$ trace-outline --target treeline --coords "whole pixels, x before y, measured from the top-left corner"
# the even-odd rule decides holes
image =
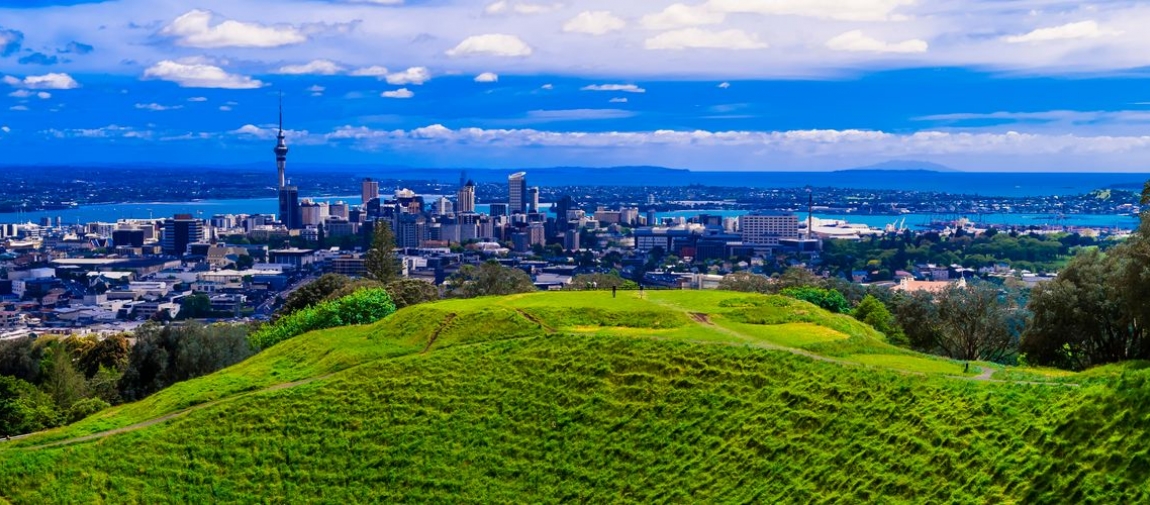
[[[247,343],[247,328],[234,325],[218,325],[206,326],[196,323],[178,326],[150,322],[137,329],[133,335],[117,335],[101,339],[94,337],[19,339],[0,342],[0,435],[16,435],[50,428],[74,422],[113,405],[138,400],[178,382],[208,374],[243,360],[254,353]]]
[[[1020,234],[1016,232],[1002,233],[992,229],[981,235],[973,236],[960,231],[953,236],[945,237],[936,232],[918,233],[911,231],[874,237],[866,237],[859,241],[827,240],[821,258],[825,267],[835,275],[849,276],[854,269],[879,273],[874,280],[891,280],[896,271],[909,269],[916,264],[959,265],[969,268],[989,267],[1001,263],[1015,269],[1039,272],[1053,272],[1062,268],[1070,257],[1085,249],[1108,249],[1115,242],[1074,234]]]

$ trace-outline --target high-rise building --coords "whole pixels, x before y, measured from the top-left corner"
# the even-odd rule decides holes
[[[791,212],[759,212],[759,213],[744,215],[739,218],[739,227],[742,237],[742,241],[746,244],[764,246],[778,246],[780,239],[796,239],[800,237],[798,216]]]
[[[164,253],[169,255],[180,256],[186,253],[189,244],[205,242],[205,228],[203,222],[189,214],[177,214],[172,218],[164,221],[161,245]]]
[[[443,216],[449,215],[453,213],[453,204],[445,197],[440,196],[433,204],[433,214]]]
[[[457,212],[462,213],[475,213],[476,197],[476,189],[474,181],[468,180],[459,190],[457,206]]]
[[[539,203],[540,191],[540,187],[531,187],[528,192],[527,212],[531,213],[535,213],[539,212],[540,202]]]
[[[365,207],[371,199],[379,198],[379,182],[369,178],[365,178],[362,183],[362,202]]]
[[[518,172],[508,177],[508,197],[509,209],[511,213],[526,213],[528,209],[526,172]]]
[[[274,149],[276,157],[278,176],[279,213],[281,222],[289,229],[298,229],[302,228],[301,212],[299,206],[299,196],[298,187],[287,185],[286,172],[286,161],[289,150],[287,146],[283,128],[283,110],[281,97],[279,112],[279,128],[277,136],[277,144]]]

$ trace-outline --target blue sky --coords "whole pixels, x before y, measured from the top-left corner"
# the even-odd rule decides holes
[[[1140,171],[1150,164],[1150,51],[1150,6],[1129,2],[898,0],[647,0],[628,2],[589,0],[334,0],[68,1],[0,2],[0,152],[5,163],[185,163],[223,165],[269,162],[279,93],[283,93],[292,163],[438,167],[606,166],[644,164],[711,170],[821,170],[847,168],[891,160],[925,160],[971,171]]]

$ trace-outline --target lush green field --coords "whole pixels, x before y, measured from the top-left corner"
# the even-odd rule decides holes
[[[964,378],[962,364],[912,353],[887,345],[878,333],[852,319],[784,298],[713,292],[596,293],[578,292],[448,301],[405,309],[376,325],[323,331],[289,340],[225,371],[178,385],[141,402],[113,409],[66,428],[0,445],[0,503],[329,502],[754,502],[1132,503],[1150,501],[1149,371],[1132,366],[1067,376],[1043,370],[994,370],[998,382],[984,381],[977,363]],[[177,413],[185,413],[162,423],[80,443],[68,440]]]

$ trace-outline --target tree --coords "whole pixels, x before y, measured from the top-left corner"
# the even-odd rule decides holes
[[[898,325],[894,317],[884,304],[876,297],[868,294],[861,301],[852,314],[855,318],[871,326],[876,330],[885,335],[890,343],[898,345],[907,345],[907,339],[902,330]]]
[[[178,382],[208,374],[244,360],[253,353],[247,342],[247,331],[243,326],[222,324],[209,326],[194,323],[183,326],[145,324],[136,330],[136,343],[132,349],[128,365],[119,384],[120,393],[126,400],[138,400]]]
[[[533,292],[537,290],[530,277],[522,270],[505,267],[494,261],[482,264],[478,267],[471,265],[465,265],[448,279],[451,291],[451,296],[461,298],[468,298]]]
[[[210,317],[212,313],[211,301],[208,295],[203,293],[194,293],[194,294],[184,297],[181,303],[181,308],[177,318],[180,320],[194,319]]]
[[[399,260],[394,252],[396,246],[394,234],[388,221],[375,221],[371,247],[366,254],[365,260],[366,278],[386,284],[396,280],[403,276]]]
[[[805,287],[792,287],[784,289],[779,293],[782,295],[809,302],[826,310],[837,313],[846,313],[850,311],[850,307],[849,303],[843,295],[839,291],[807,286]]]
[[[285,316],[307,307],[315,305],[323,301],[350,283],[351,279],[346,276],[338,274],[325,274],[317,279],[293,291],[276,312],[276,318]]]
[[[1033,322],[1024,335],[1020,349],[1031,363],[1080,370],[1095,365],[1126,360],[1150,358],[1150,340],[1146,334],[1144,310],[1145,301],[1140,271],[1144,268],[1136,265],[1141,262],[1127,246],[1122,246],[1107,256],[1093,250],[1080,254],[1067,265],[1055,280],[1040,285],[1031,291],[1029,308],[1033,315]]]
[[[55,404],[49,395],[36,388],[33,384],[15,377],[0,375],[0,435],[16,435],[28,433],[56,426],[59,424],[60,417]]]
[[[43,364],[43,380],[41,387],[50,395],[60,411],[64,412],[71,408],[77,401],[87,397],[87,381],[83,374],[76,370],[72,362],[73,357],[64,344],[55,342],[48,350],[48,355]]]
[[[390,283],[386,286],[386,290],[397,308],[402,308],[414,305],[431,302],[439,300],[440,297],[438,288],[433,284],[428,282],[416,279],[400,279]]]
[[[608,274],[584,274],[576,275],[572,280],[568,288],[572,290],[603,289],[638,289],[638,284],[631,280],[623,279],[616,271]]]
[[[724,277],[719,284],[718,289],[722,290],[755,293],[771,293],[773,281],[769,277],[748,272],[735,272]]]
[[[43,357],[43,347],[38,345],[35,338],[28,337],[24,338],[0,341],[0,375],[15,377],[34,384],[39,380],[40,370],[40,362]]]
[[[939,347],[940,333],[938,306],[932,293],[925,291],[918,291],[910,293],[901,294],[893,298],[890,306],[893,310],[895,318],[905,335],[907,343],[912,349],[930,353],[936,353]]]
[[[131,353],[131,345],[126,336],[122,334],[118,334],[101,339],[94,339],[90,346],[86,346],[80,353],[75,366],[90,379],[102,369],[121,371],[126,367]],[[74,338],[68,340],[78,340]]]
[[[1013,303],[1011,297],[1001,295],[998,286],[985,282],[974,282],[967,285],[953,284],[941,292],[937,298],[939,321],[938,346],[945,355],[955,359],[1000,361],[1007,357],[1016,346],[1016,338],[1025,322],[1025,315]]]
[[[236,268],[239,270],[246,270],[251,268],[255,265],[255,260],[250,254],[239,255],[235,263]]]
[[[823,286],[823,279],[815,275],[809,269],[798,267],[790,267],[782,274],[776,278],[773,285],[775,290],[779,292],[788,288],[811,287],[819,287]]]

